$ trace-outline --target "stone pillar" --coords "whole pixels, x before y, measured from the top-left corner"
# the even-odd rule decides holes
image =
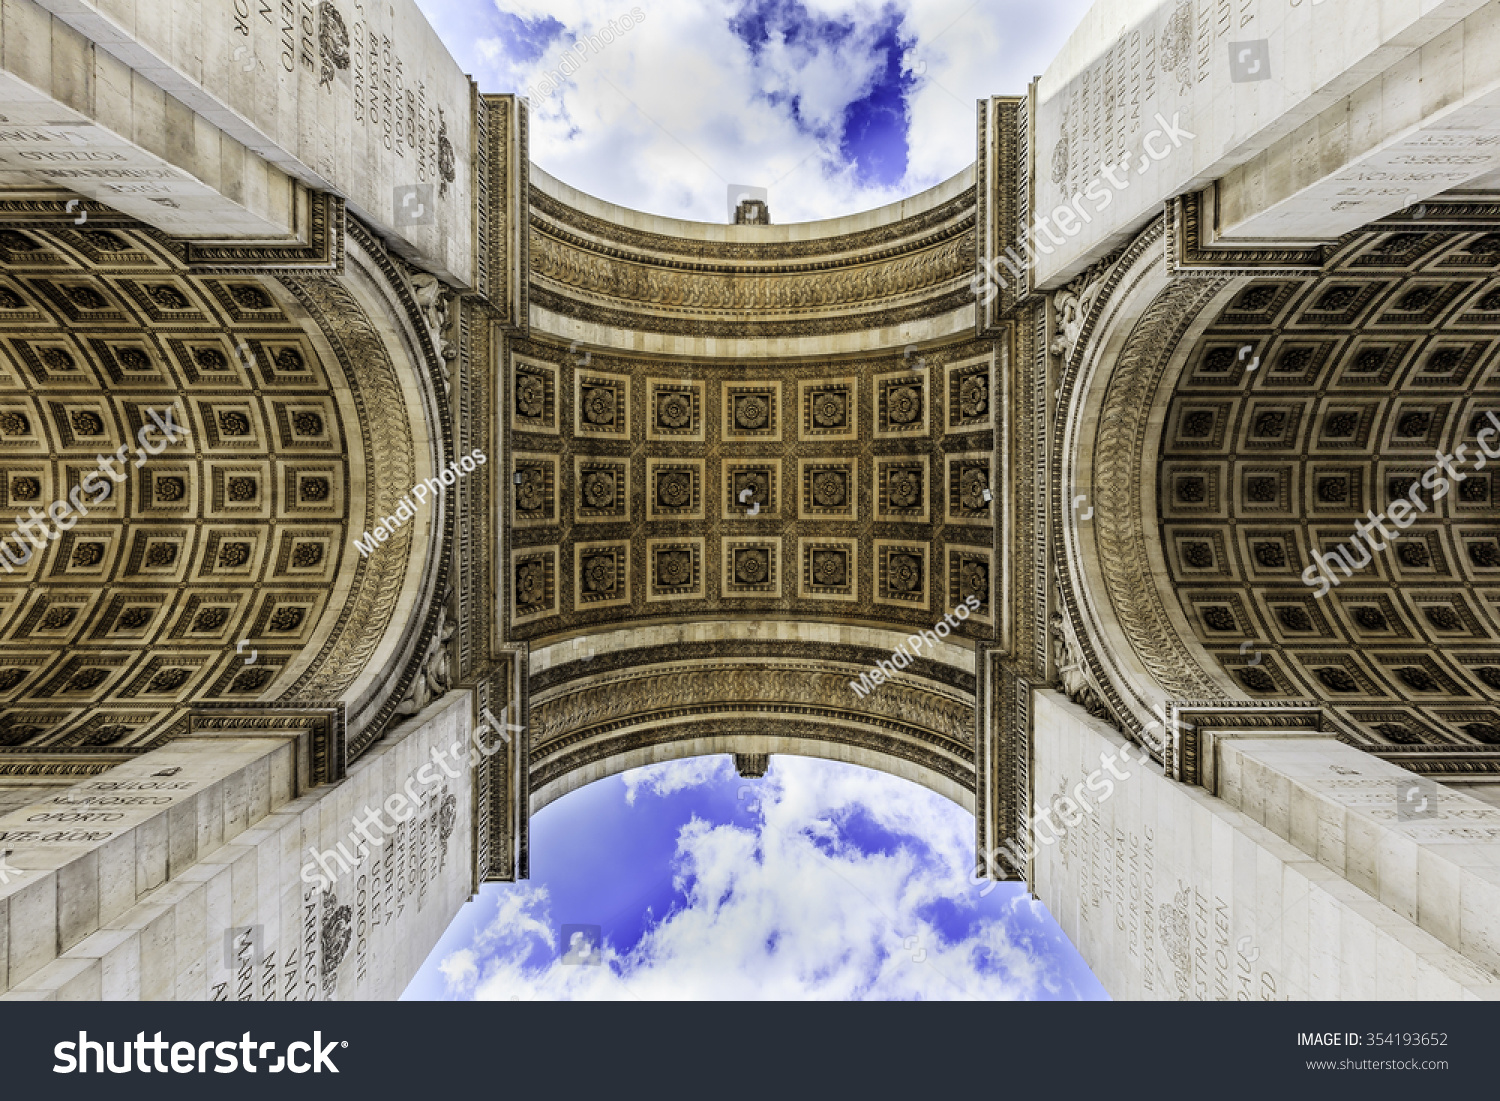
[[[1218,794],[1168,779],[1112,729],[1054,691],[1034,692],[1032,886],[1111,995],[1118,999],[1441,999],[1500,996],[1500,810],[1323,736],[1219,733],[1212,741]]]
[[[1423,4],[1402,0],[1374,8],[1368,0],[1241,0],[1234,8],[1166,0],[1097,0],[1032,89],[1027,108],[1033,172],[1028,229],[1034,287],[1055,290],[1134,237],[1173,196],[1200,192],[1218,208],[1199,222],[1200,244],[1253,245],[1278,238],[1283,247],[1329,241],[1453,188],[1487,180],[1498,164],[1495,83],[1500,74],[1500,13],[1481,0]]]
[[[0,998],[11,1000],[176,999],[249,1000],[394,999],[400,994],[474,887],[472,703],[469,692],[453,692],[394,730],[359,759],[340,783],[304,790],[308,754],[296,734],[180,739],[0,820],[0,850],[7,850],[0,892]]]
[[[142,4],[84,0],[0,0],[0,182],[11,187],[63,187],[182,239],[235,242],[310,241],[308,191],[337,194],[398,253],[453,285],[474,286],[474,94],[471,84],[412,0],[365,5],[208,3],[203,0],[154,0]]]

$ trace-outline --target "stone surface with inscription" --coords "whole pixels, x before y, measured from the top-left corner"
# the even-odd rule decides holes
[[[166,0],[149,3],[4,0],[3,72],[0,76],[0,113],[12,129],[0,142],[0,162],[12,184],[31,181],[69,188],[183,237],[256,239],[303,235],[292,184],[338,193],[400,252],[463,286],[473,284],[472,87],[412,0],[367,4],[346,0]]]
[[[470,892],[472,808],[470,698],[458,692],[412,720],[357,765],[342,783],[289,799],[289,743],[284,739],[198,739],[174,744],[0,821],[12,882],[0,890],[0,912],[8,919],[8,1000],[59,999],[319,1000],[396,998]],[[388,806],[380,826],[367,812]]]
[[[1381,5],[1379,19],[1370,19],[1367,0],[1288,3],[1283,0],[1100,0],[1033,88],[1037,142],[1034,203],[1025,229],[1032,232],[1038,286],[1057,287],[1160,213],[1163,200],[1219,182],[1218,232],[1229,240],[1328,240],[1493,170],[1500,162],[1490,89],[1500,72],[1500,56],[1494,48],[1498,14],[1478,0],[1449,5],[1450,30],[1434,39],[1424,4],[1403,0]]]
[[[1467,909],[1445,898],[1438,910],[1456,925],[1462,912],[1472,931],[1469,941],[1436,936],[1390,894],[1374,895],[1372,878],[1345,870],[1399,858],[1378,835],[1350,829],[1339,841],[1338,866],[1326,850],[1315,856],[1203,789],[1175,783],[1134,756],[1121,760],[1122,741],[1114,731],[1053,692],[1036,695],[1036,798],[1032,812],[1050,811],[1037,831],[1034,889],[1114,999],[1220,1000],[1494,998],[1500,986],[1486,943],[1492,922],[1471,910],[1490,896],[1471,897]],[[1326,739],[1223,743],[1261,763],[1254,787],[1302,782],[1301,771],[1328,773],[1316,783],[1332,794],[1350,791],[1349,780],[1327,771],[1330,763],[1353,764],[1377,787],[1371,797],[1395,814],[1397,783],[1411,774]],[[1495,810],[1444,788],[1449,815],[1471,812],[1493,818]],[[1307,822],[1295,836],[1304,843],[1331,844],[1326,830]],[[1278,778],[1272,770],[1279,764],[1291,764],[1293,775]],[[1299,807],[1297,801],[1275,799],[1267,805]],[[1109,772],[1104,758],[1112,758],[1121,779]]]

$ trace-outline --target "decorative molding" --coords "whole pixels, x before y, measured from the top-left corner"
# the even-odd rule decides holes
[[[981,644],[976,655],[975,743],[976,747],[976,874],[1008,881],[1028,879],[1029,869],[1011,867],[1004,857],[1007,844],[1026,837],[1031,801],[1030,769],[1032,729],[1031,700],[1035,685],[997,649]]]
[[[673,237],[611,225],[567,206],[534,187],[532,197],[529,265],[534,302],[550,312],[612,328],[737,339],[823,335],[882,328],[949,313],[973,304],[967,284],[975,245],[974,190],[910,218],[841,237],[779,242],[719,242]]]
[[[882,685],[878,691],[860,700],[848,685],[865,669],[840,668],[827,661],[760,661],[753,664],[725,663],[714,668],[661,666],[597,675],[535,700],[533,744],[544,757],[618,727],[649,722],[663,724],[687,717],[725,714],[816,716],[832,724],[881,729],[901,738],[928,744],[972,766],[972,702],[933,684],[905,677]]]
[[[530,195],[534,226],[547,225],[552,232],[563,233],[562,226],[575,231],[567,236],[604,254],[620,257],[639,254],[666,261],[675,257],[686,267],[714,264],[775,265],[777,270],[813,270],[828,262],[859,263],[888,259],[970,227],[977,193],[972,188],[935,208],[900,221],[841,236],[782,242],[722,242],[674,237],[617,225],[581,212],[533,187]]]
[[[1285,278],[1311,278],[1320,274],[1333,250],[1333,246],[1322,244],[1300,247],[1289,247],[1283,244],[1219,243],[1213,240],[1212,212],[1205,209],[1205,194],[1217,196],[1217,182],[1206,192],[1193,192],[1168,200],[1165,205],[1165,253],[1168,273],[1173,277],[1206,277],[1219,279],[1249,275]]]
[[[308,787],[334,783],[344,778],[349,761],[348,731],[346,707],[341,701],[300,701],[283,699],[249,704],[204,702],[188,707],[185,738],[204,734],[263,731],[284,732],[290,729],[306,729],[310,734]]]
[[[704,740],[738,734],[806,742],[840,744],[899,761],[904,761],[949,780],[962,790],[973,790],[972,764],[916,740],[887,731],[862,728],[855,731],[814,710],[779,708],[773,715],[762,711],[748,717],[727,706],[709,709],[689,708],[638,715],[632,720],[603,725],[589,731],[589,737],[533,752],[530,785],[536,791],[564,776],[628,752],[685,741]]]
[[[746,779],[760,779],[765,777],[770,765],[770,754],[737,753],[733,755],[734,766],[738,777]]]
[[[584,661],[564,662],[533,675],[531,689],[540,695],[557,691],[576,679],[675,662],[701,667],[736,661],[748,663],[772,660],[805,664],[818,660],[864,669],[890,657],[889,651],[860,646],[786,640],[725,639],[706,642],[686,642],[597,653]],[[931,681],[960,696],[972,696],[975,691],[975,675],[918,656],[904,673],[909,677]]]
[[[1491,779],[1500,780],[1500,757],[1492,752],[1482,752],[1475,747],[1457,746],[1372,747],[1362,744],[1358,746],[1375,756],[1413,772],[1441,781],[1478,781]]]
[[[529,877],[530,745],[529,645],[523,643],[499,645],[495,660],[469,684],[474,708],[471,721],[487,749],[499,740],[504,747],[489,755],[482,755],[474,771],[474,826],[475,884],[487,882],[514,882]],[[505,740],[489,725],[486,712],[507,728]]]
[[[1091,524],[1103,589],[1093,599],[1108,603],[1108,614],[1164,697],[1215,698],[1223,693],[1182,642],[1165,608],[1147,548],[1147,519],[1141,511],[1143,466],[1156,394],[1185,331],[1225,284],[1225,280],[1187,279],[1170,282],[1136,320],[1110,367],[1098,408],[1085,409],[1074,389],[1081,384],[1084,355],[1077,352],[1066,365],[1059,403],[1060,416],[1079,426],[1086,419],[1094,420],[1092,485],[1087,499],[1095,511]],[[1069,545],[1068,569],[1059,578],[1070,629],[1069,648],[1078,643],[1093,688],[1104,697],[1100,702],[1131,737],[1142,737],[1155,752],[1142,712],[1111,679],[1077,593],[1091,584],[1083,579],[1076,538]],[[1102,318],[1161,259],[1154,249],[1165,229],[1158,219],[1129,246],[1111,271],[1078,335],[1079,346],[1087,346]],[[1063,494],[1074,490],[1057,477],[1052,488],[1054,515],[1066,526],[1077,522]],[[1063,429],[1052,442],[1059,470],[1064,467],[1063,440],[1072,436]]]
[[[456,606],[455,595],[451,590],[439,604],[437,620],[426,646],[417,662],[415,673],[404,695],[394,710],[392,720],[401,720],[420,713],[434,700],[446,694],[453,685],[453,664],[449,647],[456,628]]]
[[[958,244],[925,259],[921,286],[913,286],[912,294],[930,290],[919,301],[872,310],[807,317],[765,316],[773,310],[805,310],[810,314],[818,307],[820,278],[807,279],[791,290],[774,290],[783,284],[771,277],[723,276],[668,291],[645,276],[639,291],[645,302],[669,294],[683,312],[677,315],[646,312],[623,296],[607,299],[622,305],[608,306],[553,289],[567,283],[532,283],[532,301],[540,308],[605,327],[724,339],[820,336],[887,328],[939,316],[972,306],[972,290],[953,285],[968,274],[967,259],[973,245]],[[867,271],[846,276],[841,282],[849,293],[885,285],[885,275]],[[693,299],[701,294],[720,299],[719,312],[742,315],[705,319]],[[602,260],[582,267],[603,280],[620,273],[618,266]],[[537,257],[543,247],[533,242],[533,268],[546,263]],[[769,296],[770,302],[757,304],[757,295]],[[752,280],[752,286],[742,287],[741,280]],[[907,282],[917,279],[908,271]]]
[[[1166,703],[1162,710],[1162,760],[1165,773],[1171,779],[1190,785],[1203,785],[1206,777],[1204,731],[1221,730],[1250,731],[1298,731],[1319,732],[1324,730],[1324,707],[1316,700],[1273,701],[1173,700]]]
[[[1061,690],[1068,699],[1082,707],[1092,715],[1114,725],[1119,725],[1103,702],[1103,694],[1084,657],[1084,653],[1069,618],[1056,610],[1051,617],[1051,634],[1053,649],[1053,670]]]
[[[7,751],[0,754],[0,778],[16,781],[27,780],[76,782],[106,772],[134,754],[125,750],[88,756],[56,753],[43,755],[18,754]]]
[[[286,279],[286,283],[323,330],[349,379],[358,378],[361,384],[353,390],[373,474],[367,490],[364,515],[352,521],[368,532],[382,517],[392,515],[416,479],[416,452],[396,371],[381,336],[350,291],[338,281],[326,278]],[[407,561],[412,549],[412,527],[402,526],[378,553],[356,563],[350,599],[319,654],[287,692],[287,697],[337,698],[358,677],[384,638],[404,590]],[[398,694],[385,702],[379,724],[361,716],[355,756],[369,744],[407,691],[418,670],[413,666],[391,686]],[[425,653],[428,637],[423,637],[416,646]]]
[[[183,254],[188,268],[202,274],[234,274],[254,271],[268,274],[322,271],[332,274],[342,274],[345,262],[345,204],[343,199],[326,192],[309,189],[298,183],[293,207],[302,225],[295,227],[298,240],[288,243],[220,243],[198,240],[183,241]]]
[[[1492,198],[1449,198],[1437,197],[1424,200],[1419,204],[1409,205],[1378,220],[1374,226],[1398,226],[1413,225],[1422,229],[1438,228],[1468,230],[1481,229],[1492,231],[1500,221],[1500,202]]]
[[[529,330],[530,259],[529,201],[534,192],[529,183],[528,104],[517,95],[478,95],[477,100],[484,108],[475,114],[480,128],[476,138],[475,172],[479,184],[475,206],[476,264],[481,277],[478,289],[488,311],[504,328],[524,334]]]
[[[981,103],[978,118],[976,173],[979,196],[977,203],[974,268],[971,291],[975,298],[976,336],[983,338],[999,337],[1005,321],[1030,294],[1031,266],[1025,266],[1027,286],[1016,287],[1009,278],[986,305],[984,291],[989,277],[984,264],[1013,251],[1025,228],[1026,212],[1029,208],[1027,151],[1030,110],[1027,97],[993,97]]]
[[[1099,295],[1105,286],[1105,278],[1121,254],[1117,252],[1092,266],[1062,289],[1052,294],[1056,331],[1048,347],[1051,354],[1066,362],[1070,361],[1083,334],[1085,324],[1093,312]]]

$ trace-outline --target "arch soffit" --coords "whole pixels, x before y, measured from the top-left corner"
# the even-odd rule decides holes
[[[1216,668],[1164,584],[1168,577],[1159,541],[1154,538],[1156,506],[1155,468],[1166,404],[1190,348],[1218,310],[1246,280],[1214,277],[1172,278],[1166,254],[1164,221],[1158,218],[1121,253],[1082,276],[1058,295],[1066,351],[1052,444],[1055,479],[1052,508],[1063,567],[1058,573],[1069,645],[1092,687],[1123,728],[1156,747],[1154,711],[1171,700],[1243,698],[1245,694]]]
[[[973,651],[945,642],[934,653],[935,660],[921,659],[863,697],[850,685],[905,638],[899,633],[845,625],[724,621],[673,626],[646,624],[639,633],[622,628],[539,647],[532,662],[530,726],[533,810],[586,782],[641,764],[709,753],[791,753],[848,761],[911,779],[972,809],[974,778]]]
[[[73,545],[93,537],[105,551],[93,557],[115,582],[116,598],[81,604],[71,623],[53,632],[63,649],[50,663],[27,632],[47,619],[36,599],[6,628],[9,691],[3,719],[8,754],[133,752],[158,742],[196,702],[250,704],[281,699],[345,700],[351,718],[389,712],[403,663],[419,643],[446,517],[431,516],[372,568],[361,561],[352,541],[434,467],[435,435],[427,428],[447,415],[430,382],[438,373],[411,289],[374,240],[351,222],[348,261],[340,275],[295,276],[242,269],[196,270],[184,264],[180,245],[125,218],[97,219],[86,233],[55,225],[25,204],[8,205],[7,261],[0,271],[7,305],[26,324],[11,341],[21,370],[6,394],[12,407],[41,410],[27,378],[44,385],[50,368],[26,351],[43,344],[62,368],[72,359],[86,368],[64,394],[100,411],[95,419],[113,425],[115,409],[172,400],[186,411],[194,452],[171,458],[186,492],[183,505],[156,499],[155,462],[127,487],[128,512],[111,503],[75,527],[65,559],[52,562],[41,595],[67,596],[83,580],[58,574],[92,561]],[[243,581],[240,564],[270,573],[256,589],[285,590],[287,607],[312,603],[313,617],[266,636],[274,611],[269,596],[228,615],[209,651],[246,637],[267,651],[260,667],[247,669],[233,652],[210,657],[187,602]],[[133,596],[146,609],[163,594],[139,587],[162,577],[131,576],[142,566],[185,582],[153,618],[137,612],[149,638],[132,640],[133,661],[72,644],[116,629]],[[71,474],[55,445],[7,439],[7,473],[42,490]],[[227,470],[270,479],[253,497],[204,496]],[[236,547],[224,574],[217,551],[234,529],[247,536],[248,552]],[[277,359],[278,350],[299,346],[314,371]],[[20,757],[3,765],[7,774],[37,771]],[[311,536],[320,553],[303,555],[294,536]],[[96,394],[78,386],[90,370],[100,377]],[[108,578],[95,578],[90,587],[109,596]],[[146,555],[161,540],[183,546]]]

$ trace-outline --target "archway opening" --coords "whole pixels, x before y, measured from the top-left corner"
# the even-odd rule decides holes
[[[691,757],[629,770],[595,781],[548,804],[532,820],[530,881],[489,885],[461,911],[409,987],[404,997],[495,1000],[622,999],[806,999],[1043,1000],[1105,997],[1102,989],[1044,908],[1029,899],[1023,885],[972,880],[973,817],[963,807],[907,779],[842,762],[779,754],[762,761],[724,754]]]

